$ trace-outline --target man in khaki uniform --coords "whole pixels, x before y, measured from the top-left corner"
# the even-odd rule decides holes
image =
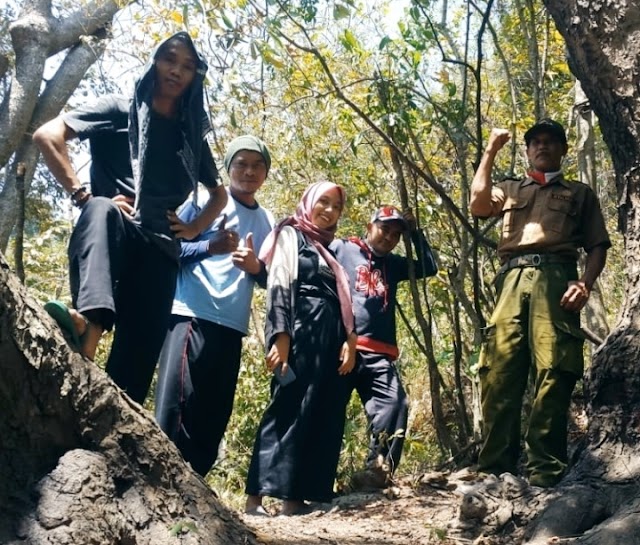
[[[502,216],[502,233],[497,253],[502,264],[496,282],[498,297],[496,307],[487,326],[480,368],[484,442],[479,457],[478,470],[490,473],[516,472],[520,449],[520,426],[522,401],[532,364],[535,371],[535,393],[526,435],[527,471],[530,483],[536,486],[553,486],[559,481],[567,466],[567,416],[572,391],[583,370],[583,335],[580,328],[579,312],[587,302],[594,283],[604,267],[610,242],[596,195],[586,184],[564,180],[561,170],[562,160],[568,149],[564,128],[552,119],[542,119],[525,133],[526,151],[532,170],[523,180],[507,180],[491,186],[491,172],[497,152],[508,142],[510,135],[506,129],[493,129],[472,185],[470,207],[476,217]],[[579,278],[576,266],[579,247],[587,252],[585,272]]]

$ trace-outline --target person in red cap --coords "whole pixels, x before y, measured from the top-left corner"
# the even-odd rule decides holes
[[[364,238],[353,237],[334,241],[331,248],[349,276],[357,336],[356,367],[350,378],[361,399],[369,424],[371,437],[365,469],[354,474],[351,485],[356,489],[381,488],[390,484],[392,475],[400,461],[408,417],[407,397],[395,364],[399,354],[396,339],[395,308],[398,283],[409,279],[409,259],[392,253],[404,232],[410,233],[418,258],[413,264],[416,278],[436,275],[437,267],[433,253],[423,233],[416,228],[416,221],[410,210],[403,214],[394,206],[383,206],[373,214]]]
[[[502,265],[496,278],[497,302],[486,329],[480,363],[481,400],[483,417],[483,442],[478,461],[478,470],[498,475],[505,472],[516,474],[520,451],[520,429],[522,402],[531,368],[535,374],[534,398],[525,437],[527,458],[526,468],[530,484],[545,487],[553,486],[560,480],[567,467],[567,417],[572,392],[583,371],[583,334],[580,328],[580,311],[586,303],[594,283],[604,267],[610,242],[596,195],[588,185],[566,180],[561,170],[562,161],[568,150],[564,127],[554,120],[543,119],[531,127],[524,135],[527,156],[532,168],[522,180],[509,179],[492,186],[491,173],[496,154],[510,140],[510,132],[504,129],[493,129],[486,149],[472,183],[470,207],[473,215],[481,218],[502,216],[502,233],[498,248],[498,256]],[[578,276],[576,264],[580,247],[587,252],[585,271]]]

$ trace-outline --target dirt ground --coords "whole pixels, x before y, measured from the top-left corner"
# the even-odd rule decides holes
[[[479,543],[477,532],[467,535],[459,527],[458,512],[465,487],[472,485],[478,479],[475,474],[463,470],[454,474],[440,473],[427,474],[415,480],[405,479],[384,490],[372,492],[361,492],[340,496],[331,503],[314,505],[315,510],[308,514],[289,517],[277,516],[277,504],[268,506],[274,517],[240,515],[244,522],[255,532],[258,539],[267,545],[417,545]]]
[[[286,517],[277,515],[279,504],[266,505],[273,517],[240,515],[245,523],[265,545],[511,545],[523,541],[526,528],[523,524],[528,517],[528,509],[534,510],[543,503],[548,496],[544,489],[529,486],[525,480],[510,475],[486,478],[468,469],[452,472],[435,472],[398,479],[391,488],[379,491],[341,495],[330,504],[317,504],[313,512],[302,516]],[[574,394],[569,431],[569,458],[584,436],[587,422],[582,397]],[[489,512],[474,513],[473,498],[480,489],[489,506]],[[464,516],[460,515],[465,495],[467,501]]]

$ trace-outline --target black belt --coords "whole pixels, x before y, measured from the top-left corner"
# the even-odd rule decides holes
[[[497,276],[513,268],[532,267],[538,267],[542,265],[553,264],[575,264],[576,260],[570,257],[551,254],[525,254],[523,255],[515,256],[504,263],[500,268],[497,273]]]

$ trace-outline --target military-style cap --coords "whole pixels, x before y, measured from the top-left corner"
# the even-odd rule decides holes
[[[555,120],[549,118],[545,118],[540,120],[525,132],[524,137],[526,145],[528,146],[532,138],[536,135],[542,133],[548,133],[553,135],[561,142],[566,145],[567,141],[565,131],[563,126]]]

